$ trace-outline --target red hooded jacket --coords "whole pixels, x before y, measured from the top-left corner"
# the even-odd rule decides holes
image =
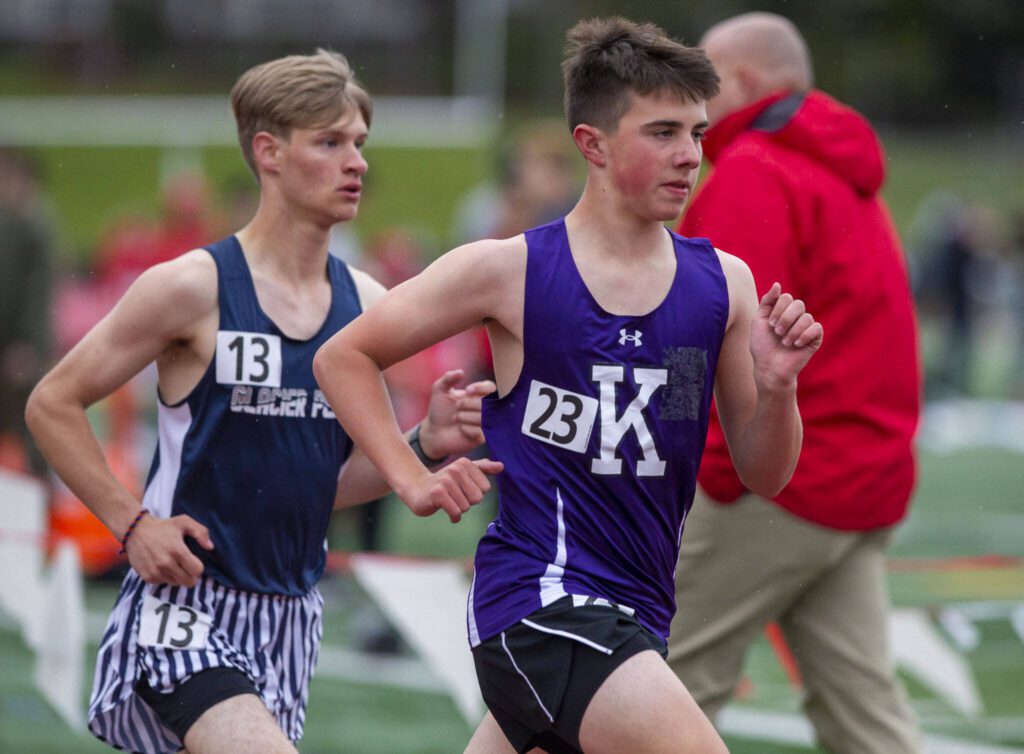
[[[802,94],[778,93],[726,118],[709,130],[703,149],[713,167],[679,225],[682,235],[708,237],[716,247],[742,258],[751,267],[760,296],[776,281],[805,304],[826,331],[823,346],[799,375],[797,396],[804,427],[803,451],[791,482],[773,500],[799,517],[838,530],[866,530],[891,525],[904,517],[914,485],[915,467],[912,445],[919,418],[920,381],[916,322],[903,251],[879,192],[884,178],[884,156],[876,134],[862,116],[819,91]],[[745,490],[733,468],[718,418],[713,415],[698,482],[711,497],[721,502],[734,502]]]

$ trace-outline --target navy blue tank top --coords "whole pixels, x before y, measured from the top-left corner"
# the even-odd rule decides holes
[[[572,257],[563,219],[526,232],[527,256],[523,333],[524,363],[517,383],[505,397],[485,399],[483,423],[491,454],[506,467],[497,477],[500,511],[478,546],[468,612],[469,639],[474,646],[565,595],[604,599],[633,610],[642,624],[666,638],[674,609],[674,574],[685,515],[691,505],[705,439],[715,372],[729,312],[727,284],[715,251],[707,241],[671,235],[676,255],[676,274],[666,297],[653,311],[641,316],[616,316],[602,309],[585,285]]]
[[[209,528],[215,550],[208,552],[192,544],[208,575],[234,589],[296,596],[308,592],[321,577],[325,563],[326,535],[341,467],[352,451],[352,443],[339,424],[314,379],[311,362],[319,346],[362,311],[355,286],[345,263],[330,255],[326,266],[333,291],[329,312],[318,332],[308,340],[294,340],[283,333],[260,308],[250,271],[237,239],[233,236],[207,247],[217,266],[220,321],[214,358],[197,385],[183,401],[173,406],[159,400],[158,443],[142,503],[160,518],[186,513]]]

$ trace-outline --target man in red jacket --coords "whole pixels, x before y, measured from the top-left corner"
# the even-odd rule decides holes
[[[773,14],[749,13],[725,21],[709,29],[701,41],[722,80],[721,93],[707,104],[710,128],[704,150],[714,169],[682,219],[681,234],[709,237],[715,245],[748,263],[761,293],[777,280],[815,312],[831,339],[799,376],[798,401],[804,424],[803,452],[790,484],[771,501],[748,493],[734,472],[721,426],[713,418],[699,476],[701,493],[687,521],[677,575],[677,611],[670,638],[670,664],[711,719],[734,694],[746,651],[768,622],[777,621],[802,673],[806,712],[829,753],[902,754],[918,751],[918,730],[888,656],[885,559],[893,528],[906,514],[916,475],[912,441],[918,423],[920,383],[915,316],[902,249],[879,193],[884,178],[884,157],[877,137],[864,117],[812,87],[812,69],[805,41],[789,21]]]

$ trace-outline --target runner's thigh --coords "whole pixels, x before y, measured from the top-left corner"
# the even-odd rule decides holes
[[[296,754],[297,750],[280,729],[271,713],[257,696],[248,694],[229,698],[211,707],[199,717],[186,734],[184,743],[189,754],[222,754],[226,752],[244,752],[248,754]]]
[[[465,754],[515,754],[515,749],[510,743],[491,713],[488,712],[476,730],[464,753]],[[547,754],[542,749],[533,748],[527,754]]]
[[[580,731],[581,748],[588,754],[620,754],[624,752],[643,752],[647,754],[727,754],[727,749],[716,731],[685,688],[656,651],[644,651],[632,657],[616,669],[596,692],[584,715]]]

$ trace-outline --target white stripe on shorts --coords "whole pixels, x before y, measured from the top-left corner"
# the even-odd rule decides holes
[[[521,670],[506,642],[506,634],[503,630],[500,635],[502,647],[511,664],[519,676],[524,680],[538,705],[549,721],[553,723],[554,719],[551,713],[544,704],[542,699],[527,675]]]
[[[136,681],[144,675],[152,688],[166,694],[195,673],[214,667],[233,667],[248,675],[281,728],[292,741],[299,741],[303,732],[309,683],[317,660],[322,633],[322,597],[316,588],[300,597],[270,595],[234,590],[205,577],[193,588],[145,585],[134,571],[128,571],[99,649],[89,710],[89,728],[96,736],[115,747],[143,754],[177,753],[183,747],[177,736],[166,727],[134,691]],[[162,601],[187,606],[212,617],[206,646],[200,649],[176,649],[139,645],[138,638],[142,601],[147,593]]]
[[[552,635],[561,636],[576,641],[603,653],[609,656],[613,654],[613,650],[595,642],[581,635],[562,630],[550,628],[541,625],[527,619],[522,619],[521,623],[535,630]]]

